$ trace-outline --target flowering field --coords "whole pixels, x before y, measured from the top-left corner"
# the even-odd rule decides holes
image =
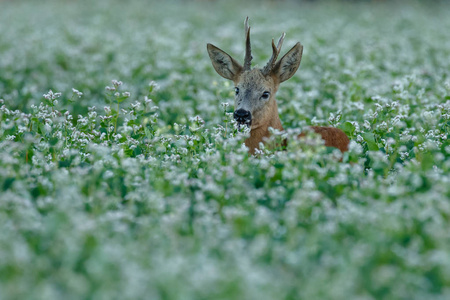
[[[176,5],[131,1],[0,1],[0,299],[424,299],[450,299],[450,57],[450,5],[427,6],[386,3],[359,4],[267,2],[181,2]],[[206,51],[206,43],[211,42],[240,59],[244,54],[243,19],[250,16],[254,62],[263,66],[271,53],[270,40],[286,31],[284,52],[299,41],[304,45],[303,61],[295,77],[282,84],[277,96],[280,115],[290,141],[287,151],[264,150],[258,157],[249,156],[243,144],[247,132],[238,132],[233,123],[233,86],[214,72]],[[298,130],[311,124],[341,127],[351,139],[350,151],[344,154],[322,146],[316,136],[304,141],[294,140]]]

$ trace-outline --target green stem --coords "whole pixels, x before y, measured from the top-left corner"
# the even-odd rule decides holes
[[[115,126],[114,133],[118,132],[117,131],[117,124],[119,116],[120,103],[118,101],[117,106],[117,114],[115,122]]]

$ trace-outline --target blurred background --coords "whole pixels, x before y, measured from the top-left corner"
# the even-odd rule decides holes
[[[49,89],[62,93],[66,99],[73,97],[72,87],[85,94],[74,103],[61,100],[61,104],[79,113],[86,113],[88,106],[105,104],[105,88],[113,79],[122,80],[132,95],[130,100],[142,98],[147,91],[149,82],[155,80],[160,86],[157,99],[167,122],[183,121],[183,115],[203,114],[206,120],[218,120],[218,104],[231,99],[232,87],[214,72],[206,52],[206,43],[213,43],[239,60],[243,59],[243,19],[249,15],[252,29],[252,42],[255,65],[263,66],[271,53],[270,43],[272,38],[278,38],[283,31],[287,33],[283,52],[299,40],[304,46],[303,60],[297,75],[286,83],[279,96],[281,102],[295,94],[306,101],[317,99],[331,99],[339,108],[344,98],[364,99],[375,94],[383,95],[390,92],[395,79],[416,72],[433,77],[448,66],[449,42],[449,5],[445,1],[319,0],[285,1],[117,1],[4,1],[0,2],[0,96],[10,107],[28,110],[31,103],[38,103]],[[352,83],[357,77],[369,79],[359,83]],[[343,88],[332,82],[343,83],[351,88]],[[294,122],[297,116],[285,122]]]

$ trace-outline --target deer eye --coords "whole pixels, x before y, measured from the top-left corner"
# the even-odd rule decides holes
[[[261,98],[265,100],[269,99],[270,95],[270,92],[266,91],[262,94]]]
[[[239,88],[237,87],[235,87],[235,95],[238,95],[239,93]]]

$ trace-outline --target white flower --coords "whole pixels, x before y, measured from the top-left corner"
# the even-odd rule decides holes
[[[141,103],[137,101],[136,102],[131,104],[132,108],[136,109],[137,108],[138,110],[141,105]]]
[[[154,91],[158,91],[160,87],[159,86],[155,81],[151,81],[149,84],[149,87]]]
[[[76,89],[72,88],[73,93],[77,95],[79,99],[80,98],[82,98],[80,97],[84,94]]]
[[[146,96],[145,95],[144,102],[146,105],[150,104],[153,100],[149,98]]]
[[[362,153],[363,151],[363,149],[361,145],[359,144],[363,141],[357,141],[360,142],[358,143],[357,142],[353,141],[350,141],[349,146],[349,150],[350,152],[358,155]],[[361,137],[362,140],[362,138],[359,134],[358,137]]]
[[[55,93],[50,89],[48,93],[43,95],[44,98],[48,100],[53,100],[59,98],[61,95],[61,93]]]
[[[114,80],[112,80],[112,83],[116,88],[122,85],[123,84],[122,81]]]

